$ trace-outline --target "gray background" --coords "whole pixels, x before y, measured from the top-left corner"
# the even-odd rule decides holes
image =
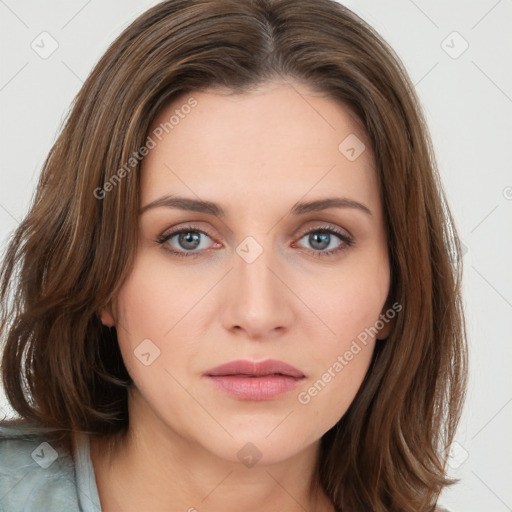
[[[512,73],[510,65],[512,49],[512,0],[447,1],[405,0],[351,0],[344,3],[364,18],[384,36],[404,62],[416,86],[429,123],[445,188],[464,246],[464,289],[471,355],[471,373],[467,404],[450,463],[452,475],[462,480],[443,494],[441,502],[455,512],[503,512],[512,509],[512,391],[510,366],[512,351],[510,336],[512,329],[512,241],[511,237],[512,197],[511,147]],[[3,249],[9,236],[27,211],[43,161],[55,139],[71,102],[94,65],[114,38],[138,15],[157,2],[140,0],[30,1],[0,0],[0,31],[1,53],[0,77],[1,147],[0,198],[0,242]],[[53,39],[59,46],[50,56],[40,54],[51,49]],[[0,407],[9,410],[0,389]]]

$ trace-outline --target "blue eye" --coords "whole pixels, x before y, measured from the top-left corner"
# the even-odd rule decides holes
[[[318,257],[331,256],[344,250],[353,245],[353,241],[351,237],[331,227],[323,227],[311,230],[303,235],[300,240],[307,239],[307,241],[313,249],[312,250],[313,255]],[[335,243],[335,238],[336,238],[342,242],[337,245]]]
[[[164,249],[173,254],[179,256],[198,256],[205,248],[202,243],[201,236],[211,237],[207,233],[192,226],[188,226],[172,232],[166,235],[162,235],[155,241],[164,246]],[[177,242],[181,250],[170,249],[169,244],[165,243],[171,240],[177,237]]]

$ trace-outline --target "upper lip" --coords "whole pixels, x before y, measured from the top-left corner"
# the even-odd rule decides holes
[[[210,376],[231,376],[236,375],[259,376],[275,375],[277,374],[299,378],[306,376],[298,369],[282,361],[270,359],[259,362],[247,360],[237,360],[226,363],[206,371],[203,375]]]

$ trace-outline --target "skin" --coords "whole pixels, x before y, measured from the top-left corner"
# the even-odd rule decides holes
[[[349,348],[356,336],[376,322],[384,309],[390,282],[386,234],[374,162],[365,134],[345,106],[298,83],[269,82],[245,95],[229,95],[220,88],[181,97],[162,111],[151,129],[164,122],[192,96],[199,102],[145,157],[141,171],[141,207],[166,194],[212,201],[224,207],[226,217],[159,206],[140,215],[140,238],[135,265],[111,307],[101,312],[104,325],[116,326],[123,359],[134,382],[129,396],[130,428],[119,449],[108,458],[102,440],[91,440],[91,453],[103,511],[271,511],[334,510],[322,491],[309,492],[321,436],[339,421],[353,400],[369,366],[376,339],[372,338],[308,404],[299,403],[298,394],[309,389]],[[296,389],[265,401],[240,400],[214,387],[202,374],[210,368],[237,359],[263,360],[269,358],[282,360],[301,370],[306,376]],[[332,208],[298,216],[286,215],[295,202],[341,196],[368,206],[371,216],[357,208]],[[201,236],[200,256],[178,257],[163,248],[194,252],[175,237],[162,246],[156,242],[159,236],[190,224],[209,233]],[[350,247],[333,234],[327,249],[345,248],[325,258],[315,256],[321,251],[307,233],[327,225],[349,234],[355,242]],[[355,161],[349,161],[337,148],[349,134],[355,134],[367,147]],[[235,251],[246,237],[251,235],[264,251],[250,264]],[[159,348],[160,356],[146,367],[133,353],[145,338]],[[236,455],[250,441],[262,455],[260,460],[249,468]],[[391,326],[389,322],[375,338],[386,338]]]

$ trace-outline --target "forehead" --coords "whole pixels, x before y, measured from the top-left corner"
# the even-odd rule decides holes
[[[272,82],[244,94],[232,94],[219,88],[182,95],[162,110],[152,124],[149,134],[156,144],[142,161],[141,188],[141,203],[146,204],[162,193],[185,192],[207,199],[229,198],[241,194],[248,200],[274,199],[297,201],[309,191],[317,195],[331,195],[333,188],[346,195],[357,195],[359,200],[375,203],[378,199],[378,189],[372,152],[365,133],[354,115],[340,102],[297,83]]]

